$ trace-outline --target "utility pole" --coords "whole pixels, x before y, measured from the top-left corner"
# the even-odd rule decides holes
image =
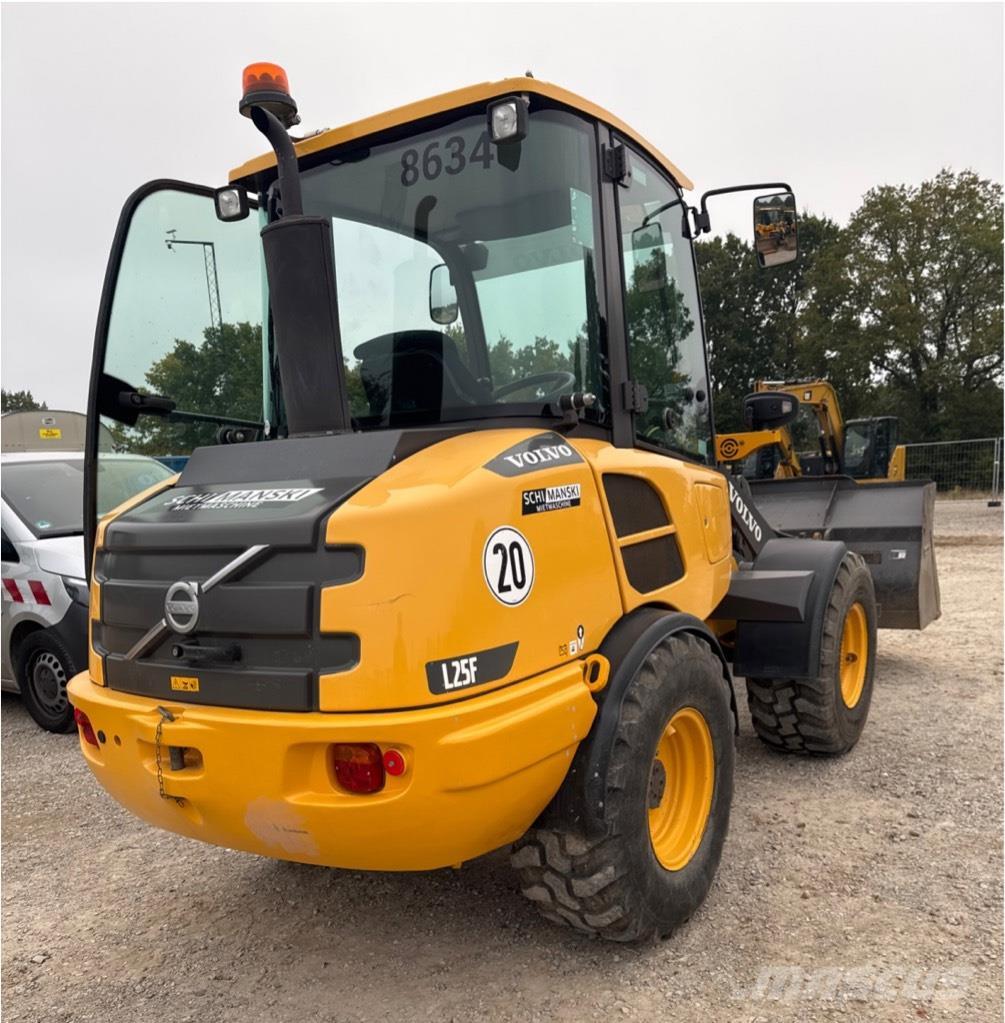
[[[175,238],[176,229],[171,229],[166,232],[169,237],[165,239],[165,243],[170,251],[174,251],[174,245],[192,245],[201,246],[203,251],[208,298],[210,311],[211,327],[219,329],[222,325],[222,320],[220,296],[215,253],[215,243],[211,241],[180,239]]]

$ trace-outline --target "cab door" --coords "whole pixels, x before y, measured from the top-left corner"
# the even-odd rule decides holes
[[[266,294],[259,236],[261,225],[254,201],[246,218],[225,223],[217,217],[213,189],[164,179],[143,186],[128,198],[119,220],[106,273],[96,333],[89,394],[84,499],[85,554],[89,573],[97,518],[141,490],[144,473],[133,473],[123,456],[147,456],[178,472],[194,448],[227,439],[220,431],[230,427],[229,440],[262,436],[271,415],[269,369],[263,333]]]
[[[691,241],[683,234],[687,208],[679,190],[656,165],[628,146],[629,182],[616,188],[623,272],[625,327],[630,380],[646,389],[645,409],[636,409],[634,419],[635,443],[709,464],[714,461],[711,403],[701,311]]]
[[[632,386],[631,444],[600,445],[590,454],[606,505],[624,611],[646,604],[682,609],[705,619],[726,593],[731,572],[729,503],[726,477],[711,467],[714,457],[708,378],[693,253],[683,230],[685,206],[679,191],[657,166],[627,146],[629,174],[608,185],[615,197],[619,265],[608,256],[608,271],[622,286],[625,371]],[[612,364],[620,329],[613,325]]]

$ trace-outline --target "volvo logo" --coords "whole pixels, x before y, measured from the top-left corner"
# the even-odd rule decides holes
[[[165,597],[164,610],[165,622],[178,633],[187,634],[193,631],[198,623],[199,613],[199,584],[194,582],[178,581],[169,588]]]

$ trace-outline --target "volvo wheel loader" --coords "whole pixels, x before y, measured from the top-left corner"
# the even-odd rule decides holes
[[[619,942],[668,934],[702,904],[723,851],[732,799],[737,678],[744,678],[757,735],[780,753],[840,756],[858,741],[873,690],[877,611],[869,568],[842,542],[777,535],[742,485],[717,470],[709,379],[692,240],[709,227],[708,197],[689,206],[687,176],[620,119],[562,88],[526,76],[467,88],[297,140],[289,134],[299,118],[282,69],[261,64],[247,68],[241,105],[272,150],[236,168],[222,188],[155,180],[129,197],[117,228],[101,301],[91,383],[87,510],[92,550],[89,668],[69,683],[83,755],[99,782],[129,810],[159,827],[211,843],[304,863],[393,872],[453,866],[509,844],[520,887],[550,920]],[[191,453],[182,472],[96,520],[104,454],[95,443],[100,423],[113,427],[119,450]],[[736,186],[777,195],[796,220],[788,185]]]

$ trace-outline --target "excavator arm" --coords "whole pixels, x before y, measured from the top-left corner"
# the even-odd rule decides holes
[[[829,382],[817,379],[802,381],[756,381],[755,392],[771,391],[788,393],[797,398],[800,404],[812,408],[817,419],[821,454],[825,461],[824,475],[835,475],[843,472],[844,425],[836,393]],[[791,450],[791,435],[788,443]]]

